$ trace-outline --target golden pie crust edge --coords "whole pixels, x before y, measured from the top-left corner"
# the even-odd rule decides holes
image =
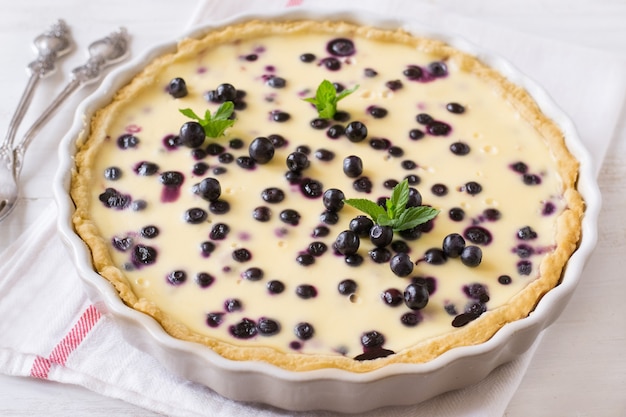
[[[71,196],[76,206],[72,219],[75,230],[90,249],[95,271],[112,283],[125,304],[156,319],[168,334],[176,338],[205,345],[220,355],[230,360],[267,362],[288,370],[303,371],[325,368],[336,368],[358,373],[371,371],[393,363],[425,363],[456,347],[480,344],[488,340],[506,324],[527,317],[546,293],[559,284],[568,260],[577,247],[581,236],[581,223],[584,212],[584,201],[576,188],[579,163],[568,150],[561,129],[542,112],[526,90],[514,84],[473,56],[458,50],[438,40],[416,37],[402,30],[384,30],[345,22],[323,21],[308,21],[270,22],[255,20],[214,30],[200,39],[184,39],[179,43],[177,52],[164,55],[152,61],[125,86],[116,93],[110,104],[98,110],[90,121],[90,134],[84,133],[77,139],[77,150],[70,186]],[[89,170],[98,151],[99,140],[105,137],[109,120],[115,116],[122,102],[130,100],[143,88],[152,85],[161,67],[185,57],[194,55],[215,45],[271,34],[311,33],[310,32],[330,33],[336,35],[364,37],[382,41],[406,44],[439,57],[456,61],[460,68],[486,81],[528,121],[543,136],[557,163],[557,168],[563,184],[563,196],[567,207],[557,219],[556,238],[556,249],[545,257],[540,266],[540,276],[512,298],[507,304],[487,312],[465,326],[445,335],[426,340],[414,346],[383,358],[365,361],[357,361],[349,357],[326,355],[312,355],[280,352],[271,348],[238,346],[195,333],[181,323],[171,318],[146,299],[138,299],[122,271],[113,265],[106,242],[100,235],[90,216],[90,190],[93,173]]]

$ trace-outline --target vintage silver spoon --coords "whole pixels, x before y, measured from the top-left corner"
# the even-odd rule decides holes
[[[120,28],[119,30],[90,44],[88,48],[89,58],[85,64],[73,69],[71,73],[71,79],[68,83],[52,102],[41,114],[17,144],[12,145],[13,140],[0,148],[0,189],[0,221],[4,219],[14,208],[19,193],[18,180],[23,164],[23,160],[26,150],[41,127],[60,106],[64,100],[80,87],[94,82],[99,79],[105,68],[121,61],[128,55],[129,36],[124,28]]]

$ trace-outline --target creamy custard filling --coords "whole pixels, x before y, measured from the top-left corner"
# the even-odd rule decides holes
[[[89,171],[89,214],[107,247],[113,266],[122,271],[139,303],[148,303],[197,334],[232,345],[269,347],[279,352],[357,357],[368,350],[363,338],[384,336],[383,350],[401,352],[425,341],[459,331],[458,316],[477,308],[489,311],[502,307],[540,276],[540,263],[556,248],[557,218],[567,207],[555,159],[539,131],[488,81],[462,69],[462,61],[400,43],[350,35],[355,50],[341,56],[328,47],[338,36],[327,33],[298,33],[237,39],[168,61],[150,74],[152,78],[105,115],[90,141],[97,142]],[[348,259],[332,250],[335,239],[361,212],[349,206],[327,214],[321,198],[304,196],[301,182],[291,184],[286,177],[288,155],[297,150],[308,152],[309,167],[301,171],[302,178],[316,180],[324,191],[336,187],[348,198],[383,199],[391,195],[391,185],[408,177],[425,204],[439,209],[441,214],[410,236],[396,232],[393,239],[404,243],[415,266],[409,277],[398,277],[387,262],[376,263],[370,254],[375,247],[365,236],[360,239],[359,256]],[[189,120],[178,109],[190,108],[199,114],[219,108],[208,93],[227,82],[240,91],[234,124],[222,138],[207,138],[202,146],[194,149],[174,143],[182,125]],[[312,123],[318,112],[302,98],[311,97],[324,78],[343,88],[360,87],[337,105],[347,120]],[[467,244],[482,248],[482,263],[469,268],[458,258],[444,258],[440,264],[427,258],[429,249],[441,249],[443,239],[452,232],[463,235]],[[239,165],[238,158],[249,156],[248,147],[256,137],[284,138],[284,146],[276,146],[272,160],[249,169]],[[411,282],[426,285],[430,293],[427,306],[414,311],[402,301],[390,306],[383,297],[402,294]],[[193,190],[205,177],[219,180],[223,214]],[[367,138],[356,144],[343,135],[333,138],[332,125],[346,126],[351,121],[361,121],[367,128]],[[348,177],[343,170],[344,158],[355,155],[362,159],[363,171],[359,178]],[[188,94],[178,99],[168,93],[168,83],[177,76],[185,80]],[[265,202],[262,193],[273,186],[285,193],[281,202]],[[163,185],[163,176],[170,171],[182,174],[181,185]],[[189,221],[188,209],[201,208],[208,216],[197,224]],[[294,210],[300,215],[296,225],[280,220],[283,210]],[[424,120],[425,114],[450,128],[441,134]],[[366,177],[372,182],[369,192],[357,189],[354,181]],[[268,221],[258,221],[252,214],[261,206],[270,214]],[[223,238],[210,235],[217,224],[227,225],[228,232]],[[307,248],[314,242],[326,252],[307,257]],[[400,246],[396,243],[385,248],[382,255],[393,256]],[[296,329],[305,322],[313,332],[305,337]],[[252,334],[238,335],[236,328],[256,327]],[[337,289],[344,280],[351,280],[357,288]],[[327,236],[314,236],[320,225],[328,230]],[[284,291],[273,294],[269,287],[282,284]],[[122,207],[110,207],[118,199],[128,198]],[[143,254],[152,258],[144,264],[137,259]],[[265,325],[268,335],[258,330]]]

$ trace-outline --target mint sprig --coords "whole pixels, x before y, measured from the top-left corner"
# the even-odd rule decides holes
[[[374,222],[382,226],[390,226],[396,232],[413,228],[434,218],[438,215],[439,210],[428,206],[406,207],[409,199],[409,188],[408,181],[405,179],[394,187],[390,198],[386,199],[385,208],[373,201],[366,199],[345,199],[344,203],[349,205],[365,213],[371,217]]]
[[[211,111],[207,109],[203,118],[199,117],[192,109],[188,108],[178,110],[185,116],[195,120],[203,127],[207,137],[216,138],[223,135],[226,129],[234,125],[235,120],[229,119],[233,113],[234,109],[234,104],[230,101],[226,101],[220,105],[212,116]]]
[[[359,88],[359,84],[350,89],[345,89],[338,93],[334,85],[329,80],[323,80],[317,88],[315,97],[305,98],[303,100],[308,102],[314,104],[318,112],[319,118],[329,119],[333,117],[337,111],[337,103],[344,98],[351,94]]]

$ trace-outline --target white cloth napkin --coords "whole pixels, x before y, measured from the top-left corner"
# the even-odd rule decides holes
[[[33,225],[0,256],[0,372],[10,375],[26,376],[79,385],[107,396],[118,398],[147,409],[170,416],[257,416],[270,417],[284,415],[320,417],[334,415],[328,412],[293,413],[262,405],[243,404],[226,399],[203,386],[186,381],[167,371],[154,359],[126,343],[114,321],[109,316],[102,316],[86,297],[79,278],[56,232],[56,208],[52,204]],[[362,0],[341,2],[342,9],[357,8],[382,13],[414,17],[416,21],[434,24],[439,29],[453,31],[502,54],[545,87],[548,91],[576,121],[583,140],[591,151],[598,170],[607,148],[626,94],[626,82],[623,78],[624,64],[600,53],[516,33],[442,11],[431,6],[408,0],[387,1]],[[470,387],[445,394],[416,406],[388,408],[365,414],[372,416],[501,416],[520,382],[538,344],[539,340],[520,359],[500,367],[482,382]],[[261,0],[231,1],[205,0],[200,2],[191,24],[215,21],[242,11],[278,10],[288,7],[338,8],[335,0]],[[589,78],[601,68],[602,76]]]

